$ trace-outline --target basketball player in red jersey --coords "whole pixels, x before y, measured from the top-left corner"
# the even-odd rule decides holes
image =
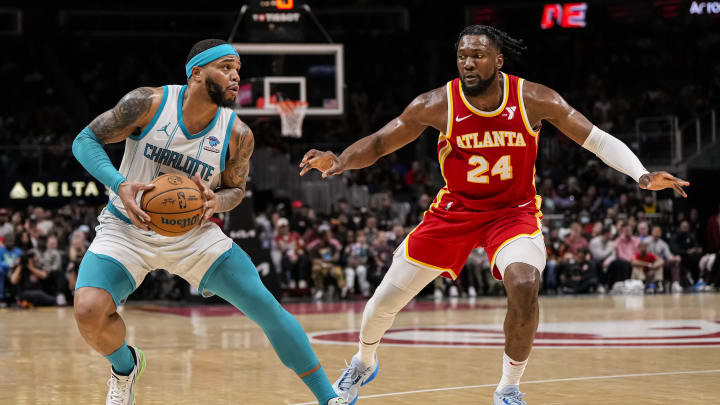
[[[548,121],[573,140],[594,153],[609,166],[633,178],[643,190],[673,188],[685,197],[682,187],[690,184],[665,172],[649,173],[625,144],[596,127],[551,88],[501,72],[505,55],[518,55],[525,49],[519,41],[492,27],[475,25],[465,28],[459,35],[457,47],[457,65],[460,77],[439,88],[420,95],[396,118],[376,132],[355,142],[338,157],[330,152],[308,151],[301,163],[301,176],[313,168],[321,171],[323,177],[370,166],[378,159],[413,141],[429,126],[439,130],[438,156],[442,174],[446,182],[425,214],[423,220],[396,250],[392,266],[364,310],[358,353],[333,387],[351,405],[357,401],[359,387],[370,382],[378,373],[376,347],[397,314],[418,292],[439,275],[456,279],[472,249],[482,246],[488,252],[494,277],[504,282],[508,303],[504,327],[506,339],[502,378],[494,394],[494,405],[526,405],[518,386],[529,356],[539,320],[538,293],[546,258],[541,225],[540,197],[535,194],[535,165],[541,121]]]

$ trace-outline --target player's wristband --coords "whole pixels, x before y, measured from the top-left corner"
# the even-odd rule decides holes
[[[103,147],[103,144],[92,131],[89,127],[85,127],[77,136],[73,142],[72,149],[74,156],[89,173],[103,184],[108,187],[114,192],[117,193],[120,184],[127,180],[113,165]]]
[[[636,155],[621,141],[595,126],[594,125],[582,146],[593,153],[609,166],[629,176],[638,182],[642,175],[648,173]]]

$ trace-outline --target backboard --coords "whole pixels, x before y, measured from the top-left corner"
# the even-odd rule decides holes
[[[233,43],[240,56],[242,67],[240,73],[241,80],[235,110],[241,116],[264,116],[279,115],[274,105],[275,101],[285,99],[304,101],[308,103],[306,116],[335,116],[344,114],[344,62],[343,45],[339,44],[252,43]]]

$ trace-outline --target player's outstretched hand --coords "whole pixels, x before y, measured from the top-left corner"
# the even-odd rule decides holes
[[[322,178],[325,178],[329,176],[340,174],[345,170],[339,158],[333,153],[329,151],[322,152],[314,149],[312,149],[305,154],[299,166],[303,169],[300,172],[300,176],[302,176],[312,169],[318,169],[322,174]]]
[[[216,200],[216,196],[214,192],[207,187],[202,181],[198,172],[192,179],[197,184],[201,191],[204,199],[204,212],[203,217],[200,223],[200,227],[208,220],[213,216],[217,208]]]
[[[675,177],[664,171],[660,171],[658,172],[653,172],[642,175],[639,180],[639,184],[640,188],[655,191],[670,188],[675,189],[678,193],[684,197],[688,197],[682,188],[682,186],[690,186],[689,182]]]
[[[128,217],[135,226],[145,231],[149,231],[149,227],[145,224],[151,220],[149,215],[142,210],[138,205],[136,199],[139,192],[153,189],[156,185],[136,182],[130,182],[124,181],[118,188],[117,194],[121,201],[127,213]]]

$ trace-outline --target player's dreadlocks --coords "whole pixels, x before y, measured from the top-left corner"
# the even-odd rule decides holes
[[[527,47],[523,46],[523,39],[516,39],[504,32],[493,27],[484,25],[472,25],[466,27],[461,31],[455,44],[456,49],[462,37],[469,35],[486,35],[493,44],[497,47],[499,51],[505,55],[517,58],[520,57]]]

